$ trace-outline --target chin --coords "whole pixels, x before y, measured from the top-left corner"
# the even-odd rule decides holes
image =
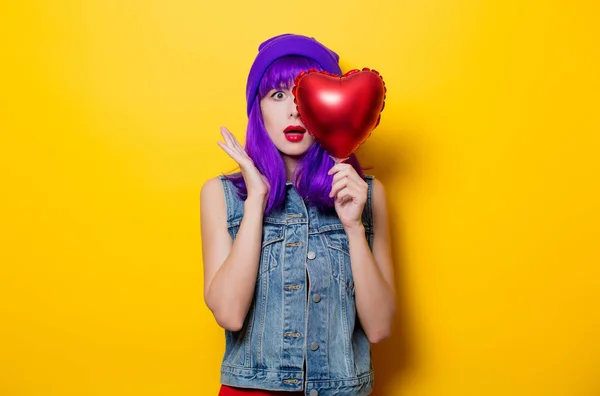
[[[278,148],[281,154],[289,156],[294,157],[300,156],[306,153],[313,143],[308,144],[304,143],[300,144],[294,143],[290,143],[286,141]]]
[[[307,147],[306,149],[285,150],[280,150],[281,155],[285,155],[291,157],[299,157],[306,153],[308,151]]]

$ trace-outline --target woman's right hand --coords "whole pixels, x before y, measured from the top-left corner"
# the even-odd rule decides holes
[[[262,203],[264,209],[268,200],[270,188],[268,181],[264,175],[257,169],[253,161],[249,156],[230,131],[225,127],[220,127],[222,137],[223,136],[224,142],[220,141],[216,143],[240,166],[241,172],[245,182],[248,196],[246,200],[256,200]]]

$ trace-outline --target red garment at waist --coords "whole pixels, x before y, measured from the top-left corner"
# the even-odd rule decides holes
[[[221,385],[220,391],[218,396],[297,396],[304,395],[304,392],[293,392],[277,391],[273,391],[253,389],[247,389],[230,387],[225,385]]]

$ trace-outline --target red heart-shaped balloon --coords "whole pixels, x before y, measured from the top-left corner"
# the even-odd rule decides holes
[[[320,72],[314,69],[301,73],[296,77],[292,91],[300,118],[310,134],[325,148],[332,157],[339,158],[348,158],[370,135],[372,130],[379,124],[381,113],[384,107],[386,88],[382,78],[377,71],[365,68],[352,70],[342,76],[331,74],[327,72]]]

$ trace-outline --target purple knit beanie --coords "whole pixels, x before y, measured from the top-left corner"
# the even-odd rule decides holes
[[[290,55],[303,56],[313,60],[319,64],[324,70],[330,73],[341,75],[341,70],[338,64],[339,56],[334,52],[323,45],[313,38],[301,35],[289,34],[283,34],[269,39],[262,43],[259,47],[257,56],[249,72],[246,89],[247,109],[248,116],[255,101],[260,82],[265,72],[272,63],[279,58]]]

